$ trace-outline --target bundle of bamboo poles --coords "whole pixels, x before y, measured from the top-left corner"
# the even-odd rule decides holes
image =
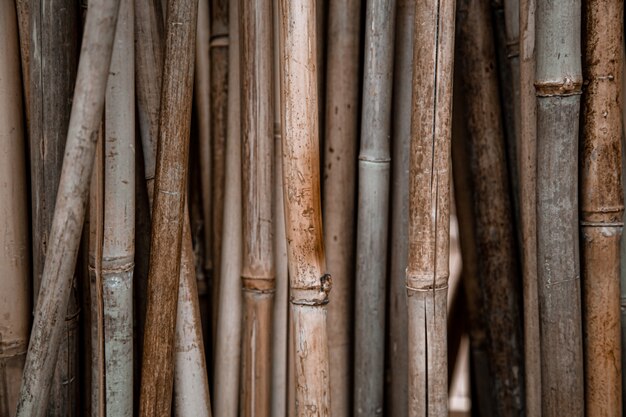
[[[621,416],[626,388],[626,243],[621,246],[624,210],[623,107],[624,8],[622,0],[366,0],[88,0],[7,0],[0,3],[0,293],[0,416],[317,416]]]

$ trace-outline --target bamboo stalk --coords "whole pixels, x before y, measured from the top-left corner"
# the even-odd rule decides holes
[[[28,134],[28,130],[30,126],[30,36],[31,8],[29,0],[15,0],[15,4],[17,12],[20,49],[21,69],[24,98],[25,122],[26,134]]]
[[[383,1],[369,0],[366,7],[365,38],[365,54],[362,111],[361,140],[358,166],[359,174],[356,254],[355,335],[354,379],[354,411],[356,416],[374,416],[383,410],[385,339],[385,319],[388,213],[390,166],[391,100],[393,68],[395,1]]]
[[[0,415],[14,417],[19,394],[19,387],[21,382],[30,323],[30,282],[27,199],[26,155],[22,111],[22,92],[20,78],[18,26],[15,1],[4,1],[0,6],[0,53],[3,59],[0,69],[0,176],[0,216],[1,222],[0,245],[3,249],[0,253],[0,353]]]
[[[238,0],[231,0],[229,7],[230,52],[228,56],[228,91],[232,92],[228,97],[228,139],[226,145],[226,154],[225,169],[227,182],[225,186],[223,227],[224,235],[220,274],[219,301],[217,323],[215,358],[215,389],[214,393],[215,403],[215,415],[222,417],[238,417],[239,367],[241,351],[241,318],[242,294],[241,287],[242,243],[241,137],[240,132],[240,114],[239,37]]]
[[[578,203],[577,174],[578,126],[582,77],[581,71],[580,24],[580,0],[558,2],[538,1],[536,12],[536,67],[535,82],[537,102],[537,257],[539,288],[542,370],[542,416],[569,415],[583,415],[584,407],[581,309],[578,250]]]
[[[330,413],[335,416],[347,416],[351,414],[352,384],[353,371],[352,360],[353,347],[352,338],[352,325],[354,318],[354,295],[355,226],[356,156],[358,140],[358,119],[359,101],[361,0],[345,0],[329,2],[326,84],[324,155],[323,215],[325,223],[324,244],[327,249],[327,269],[342,279],[336,280],[328,309],[328,346],[330,358],[330,380],[333,397]]]
[[[621,175],[622,155],[622,126],[623,26],[624,10],[623,1],[597,1],[589,0],[584,3],[584,69],[585,89],[583,97],[583,125],[581,153],[581,210],[583,302],[584,322],[585,416],[622,415],[620,347],[620,313],[619,284],[620,242],[623,226],[624,200]]]
[[[304,0],[292,1],[282,0],[280,5],[281,13],[281,41],[283,53],[282,113],[284,117],[283,166],[286,229],[287,233],[291,298],[291,310],[294,326],[296,377],[296,415],[301,416],[314,415],[324,417],[330,416],[329,361],[327,331],[326,327],[328,294],[331,285],[330,276],[326,274],[322,235],[319,174],[319,146],[317,64],[316,48],[309,45],[316,45],[316,17],[315,2]]]
[[[520,171],[521,133],[521,107],[520,94],[521,90],[520,77],[520,0],[503,0],[503,6],[505,26],[505,41],[506,63],[510,77],[508,88],[502,91],[507,91],[511,94],[502,98],[501,103],[511,103],[511,116],[512,122],[509,129],[511,137],[507,140],[515,142],[516,160],[511,161],[509,171],[515,171],[515,177],[516,181],[512,190],[518,192],[518,196],[515,201],[516,221],[519,217],[519,205],[521,202],[523,194],[519,193],[520,182],[522,181]],[[507,108],[503,107],[504,110],[510,110]]]
[[[408,368],[409,416],[439,416],[447,414],[447,378],[446,303],[449,268],[449,244],[450,174],[449,170],[454,48],[454,28],[455,10],[454,1],[446,0],[416,2],[413,63],[414,67],[413,79],[409,193],[409,248],[406,278],[408,314],[409,360]]]

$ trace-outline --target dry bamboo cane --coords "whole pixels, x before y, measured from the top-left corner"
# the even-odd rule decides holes
[[[537,264],[536,200],[536,164],[537,160],[536,149],[537,108],[534,83],[535,69],[535,0],[520,0],[520,44],[520,120],[519,145],[520,210],[523,307],[524,337],[524,350],[525,412],[528,417],[541,417],[541,360]]]
[[[619,0],[607,1],[587,0],[584,4],[584,69],[585,89],[583,97],[583,125],[581,153],[581,209],[583,306],[584,312],[585,412],[586,416],[622,416],[620,346],[620,307],[619,290],[620,242],[623,226],[624,200],[621,175],[622,155],[622,118],[623,34],[624,2]]]
[[[386,275],[390,164],[391,102],[393,68],[395,1],[367,0],[366,5],[364,78],[361,123],[361,140],[358,166],[359,172],[356,255],[354,390],[353,407],[355,416],[373,416],[382,413],[384,386]]]
[[[482,309],[487,327],[487,351],[492,394],[495,398],[495,414],[504,416],[521,414],[523,410],[523,367],[521,330],[517,286],[517,266],[515,256],[515,234],[513,228],[513,212],[510,202],[504,141],[504,130],[502,125],[495,58],[495,47],[492,35],[489,5],[486,0],[462,0],[458,5],[458,47],[460,60],[462,85],[468,132],[470,168],[474,189],[474,205],[478,274],[482,295]]]
[[[578,416],[584,413],[582,337],[579,268],[577,164],[579,111],[581,86],[580,0],[553,2],[542,0],[537,2],[536,17],[536,51],[537,55],[535,81],[537,104],[537,256],[539,287],[542,370],[542,415],[546,417],[561,415]]]
[[[281,42],[283,55],[282,110],[284,131],[283,146],[283,163],[285,216],[288,244],[291,312],[294,326],[296,377],[296,416],[328,417],[330,412],[329,359],[326,321],[328,296],[331,285],[330,275],[326,274],[322,234],[319,171],[319,151],[317,49],[311,45],[316,45],[316,19],[315,0],[281,0]]]
[[[0,248],[0,297],[0,415],[11,417],[15,415],[27,344],[30,320],[30,282],[27,199],[26,155],[22,111],[22,93],[20,77],[18,28],[15,1],[4,1],[0,6],[0,55],[4,58],[0,67],[0,174],[0,217],[1,221]]]
[[[50,384],[61,340],[63,323],[61,318],[68,308],[72,280],[83,223],[89,182],[95,151],[95,142],[102,115],[106,87],[119,4],[118,0],[103,1],[93,0],[88,11],[80,61],[69,126],[64,162],[57,198],[40,290],[21,389],[17,416],[41,416],[46,408]]]
[[[413,65],[414,69],[413,79],[409,191],[409,249],[406,276],[408,315],[408,368],[409,416],[442,416],[447,414],[447,353],[446,304],[449,269],[450,155],[454,46],[455,1],[449,0],[416,1]]]
[[[355,222],[356,156],[358,141],[358,131],[361,0],[338,0],[329,3],[327,56],[324,155],[323,217],[325,222],[324,243],[327,250],[326,267],[337,276],[328,308],[328,346],[330,358],[330,380],[333,396],[331,414],[338,417],[350,415],[352,402],[352,337],[354,280]]]
[[[241,91],[242,185],[243,230],[243,259],[241,275],[242,281],[243,310],[240,397],[240,414],[244,416],[269,416],[271,409],[271,359],[272,319],[275,285],[273,250],[272,176],[273,142],[273,91],[272,0],[239,0],[239,15]]]
[[[242,228],[241,151],[240,118],[239,39],[238,0],[230,0],[229,11],[230,51],[228,57],[228,91],[232,92],[228,97],[228,138],[226,144],[226,155],[225,168],[227,184],[225,184],[223,225],[224,237],[222,244],[221,260],[217,333],[215,353],[215,389],[214,393],[215,403],[215,415],[221,417],[238,417],[239,370],[241,341],[241,310],[242,302],[241,279],[242,253]]]

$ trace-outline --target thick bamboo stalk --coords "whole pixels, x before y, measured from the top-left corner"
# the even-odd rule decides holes
[[[579,0],[552,2],[542,0],[537,2],[536,17],[536,67],[535,82],[537,102],[537,258],[539,287],[542,370],[542,415],[546,417],[560,415],[578,416],[584,414],[584,397],[581,314],[580,275],[579,268],[577,162],[580,95],[582,82],[580,35],[581,19],[580,14],[581,4]]]
[[[240,111],[239,40],[238,0],[230,0],[229,11],[230,52],[228,56],[228,91],[232,92],[228,97],[228,139],[226,145],[226,176],[223,225],[224,235],[220,274],[219,301],[217,323],[217,332],[215,354],[215,392],[215,415],[222,417],[238,417],[238,412],[241,342],[241,310],[242,302],[241,279],[242,253],[242,209]]]
[[[282,0],[280,5],[281,13],[281,41],[283,52],[282,110],[284,131],[283,146],[283,165],[285,212],[291,294],[290,299],[294,330],[296,375],[296,416],[308,416],[329,417],[330,411],[329,364],[327,330],[326,324],[328,295],[331,285],[330,276],[325,273],[325,262],[322,236],[319,165],[319,151],[317,51],[312,45],[316,45],[316,18],[315,1],[305,0]]]
[[[18,406],[17,416],[41,416],[47,404],[49,388],[61,340],[63,327],[62,315],[67,311],[71,294],[71,285],[83,223],[91,170],[95,152],[95,140],[102,116],[107,78],[109,69],[119,0],[102,1],[94,0],[87,13],[87,21],[82,43],[82,49],[68,132],[66,149],[50,236],[47,247],[46,259],[41,281],[42,283],[36,310]],[[73,407],[76,403],[68,403]]]
[[[585,416],[622,416],[620,346],[620,307],[619,290],[620,242],[623,226],[624,200],[621,175],[622,155],[622,123],[623,29],[624,1],[601,1],[589,0],[584,3],[584,69],[585,89],[583,97],[583,125],[581,153],[581,209],[583,304],[584,317],[585,405]]]
[[[395,1],[368,0],[366,4],[364,77],[361,121],[361,140],[358,166],[359,174],[356,255],[355,328],[354,387],[353,407],[356,416],[375,416],[383,411],[385,340],[385,327],[388,213],[389,201],[391,112],[395,10]]]
[[[28,337],[30,320],[30,274],[28,230],[26,159],[25,142],[22,113],[22,92],[20,80],[18,25],[15,5],[15,1],[3,1],[0,7],[0,55],[4,58],[0,67],[0,191],[0,217],[1,221],[0,246],[0,291],[0,415],[14,417],[18,399]]]
[[[520,199],[520,212],[523,308],[524,338],[524,352],[525,412],[528,417],[541,417],[541,360],[537,263],[536,198],[537,194],[536,181],[537,169],[536,171],[537,156],[536,152],[537,106],[534,83],[535,69],[535,0],[520,0],[520,119],[519,145]]]
[[[337,276],[328,308],[328,346],[330,358],[330,380],[333,397],[330,414],[338,417],[351,415],[352,400],[353,352],[352,333],[354,314],[354,295],[355,225],[356,158],[358,139],[358,124],[360,73],[360,42],[361,0],[341,0],[330,2],[328,16],[325,119],[324,158],[323,214],[325,223],[324,244],[327,250],[327,268]]]
[[[413,79],[409,191],[409,249],[406,276],[408,315],[409,359],[408,368],[409,416],[439,416],[447,414],[447,362],[446,303],[449,269],[450,159],[450,145],[452,110],[455,2],[450,0],[432,0],[416,3],[413,64],[414,68]]]

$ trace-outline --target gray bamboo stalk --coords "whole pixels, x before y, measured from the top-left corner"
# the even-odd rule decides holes
[[[535,72],[535,0],[520,0],[520,123],[519,169],[520,176],[520,208],[521,244],[523,307],[524,337],[524,350],[525,412],[528,417],[541,417],[541,361],[537,263],[536,198],[537,194],[536,181],[536,164],[537,160],[536,147],[537,112],[534,82]]]
[[[94,0],[90,5],[87,16],[69,126],[66,149],[50,236],[47,247],[46,259],[42,276],[40,290],[20,394],[17,416],[41,416],[46,408],[49,389],[65,323],[62,319],[69,304],[72,280],[83,223],[91,170],[95,152],[95,140],[101,120],[119,2],[118,0]]]
[[[355,229],[356,156],[358,141],[358,119],[359,105],[361,0],[340,0],[330,2],[328,14],[326,89],[324,152],[324,181],[323,192],[324,244],[327,250],[327,269],[341,279],[335,281],[328,308],[328,345],[330,357],[330,380],[333,399],[331,407],[331,414],[338,417],[351,415],[352,398],[353,354],[354,291]]]
[[[584,394],[583,371],[578,228],[578,131],[581,87],[582,83],[580,34],[581,22],[581,0],[553,1],[539,0],[536,9],[536,67],[535,82],[537,101],[537,242],[538,288],[540,306],[541,352],[542,415],[546,417],[559,415],[582,416],[584,412]]]
[[[409,249],[406,276],[408,315],[408,373],[409,417],[447,415],[447,342],[446,305],[449,265],[450,161],[454,43],[455,2],[451,0],[416,1],[414,42],[409,192]]]
[[[30,53],[29,87],[31,120],[29,128],[31,161],[33,253],[33,306],[36,307],[46,253],[51,241],[51,227],[69,124],[79,50],[78,6],[75,1],[64,1],[60,3],[41,0],[31,2],[29,47]],[[78,388],[76,371],[78,367],[78,296],[75,291],[76,286],[72,284],[60,350],[50,393],[49,415],[73,415],[76,411]]]
[[[284,132],[283,143],[283,168],[286,230],[288,245],[291,314],[294,328],[296,387],[296,415],[301,417],[313,415],[320,417],[330,417],[330,397],[328,341],[326,328],[328,294],[331,285],[330,276],[325,273],[325,264],[321,221],[319,139],[319,119],[317,62],[316,33],[316,19],[315,0],[281,0],[281,37],[283,70],[282,91],[282,108]]]
[[[228,91],[232,92],[228,97],[228,137],[226,143],[226,159],[225,163],[226,181],[225,187],[223,227],[224,235],[220,274],[219,302],[215,346],[215,372],[214,376],[215,386],[215,415],[222,417],[238,417],[238,413],[241,343],[241,310],[242,302],[241,279],[242,255],[242,211],[240,110],[239,41],[238,0],[230,0],[229,11],[230,52],[228,56]]]
[[[583,96],[583,125],[581,153],[581,209],[583,308],[585,388],[585,415],[590,416],[622,415],[620,347],[620,312],[619,285],[620,241],[623,227],[624,203],[621,172],[622,158],[622,121],[623,31],[624,1],[601,1],[589,0],[584,3],[584,68],[585,90]]]
[[[385,327],[386,293],[387,247],[390,169],[391,161],[390,148],[395,9],[395,1],[368,0],[366,9],[364,78],[361,123],[361,140],[358,166],[359,174],[356,255],[355,329],[354,384],[353,408],[355,416],[373,416],[382,413],[384,392]]]
[[[3,58],[0,68],[0,159],[0,217],[1,221],[0,248],[0,294],[0,415],[11,417],[15,415],[27,346],[30,321],[30,268],[27,196],[26,157],[24,127],[22,111],[22,92],[20,80],[20,53],[17,16],[14,1],[4,1],[0,6],[0,54]]]

